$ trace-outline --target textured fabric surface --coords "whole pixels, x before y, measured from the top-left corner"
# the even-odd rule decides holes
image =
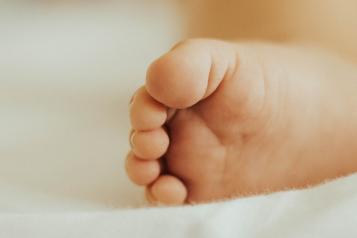
[[[110,1],[105,4],[91,4],[79,1],[78,5],[46,4],[42,1],[10,1],[9,4],[0,3],[0,188],[0,212],[48,211],[99,210],[144,205],[141,190],[131,185],[125,175],[123,163],[129,147],[127,135],[129,131],[128,104],[131,95],[135,89],[144,83],[146,70],[149,63],[173,45],[180,37],[179,16],[166,1],[158,1],[154,3],[136,2]]]
[[[267,237],[271,238],[288,237],[353,237],[357,236],[356,224],[357,220],[357,174],[328,184],[311,189],[273,194],[273,195],[242,199],[208,205],[191,206],[172,208],[160,208],[121,210],[102,212],[29,213],[25,214],[0,214],[0,237],[6,237],[128,237],[132,238],[139,237],[190,237],[194,238],[225,237]]]
[[[135,208],[145,205],[142,195],[142,190],[130,184],[123,171],[123,159],[128,148],[127,135],[129,128],[127,105],[132,91],[144,82],[146,65],[178,40],[180,35],[176,21],[161,21],[175,17],[174,12],[160,3],[149,11],[147,6],[142,3],[134,5],[78,8],[58,8],[16,5],[0,5],[0,112],[0,237],[107,237],[283,237],[357,237],[357,231],[357,175],[342,179],[316,188],[294,192],[289,192],[200,206],[172,208]]]

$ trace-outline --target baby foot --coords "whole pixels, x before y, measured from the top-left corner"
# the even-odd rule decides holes
[[[128,156],[126,165],[128,176],[137,184],[147,186],[147,193],[149,201],[170,204],[202,202],[294,188],[300,188],[353,172],[357,170],[357,110],[350,110],[357,107],[355,92],[357,88],[356,74],[348,74],[344,71],[345,76],[332,69],[335,63],[316,53],[309,53],[302,49],[253,44],[236,44],[211,40],[189,40],[180,44],[152,64],[148,70],[146,85],[137,91],[132,100],[130,114],[133,129],[130,138],[132,149]]]

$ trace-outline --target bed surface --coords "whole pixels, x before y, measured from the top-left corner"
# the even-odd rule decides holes
[[[144,82],[147,65],[171,46],[180,36],[180,28],[171,5],[159,1],[155,4],[136,3],[59,5],[36,4],[29,2],[20,4],[10,4],[0,3],[0,74],[0,195],[0,212],[98,210],[144,205],[140,190],[130,184],[123,171],[123,163],[128,147],[127,136],[129,125],[127,109],[131,93]],[[172,20],[162,21],[163,18]]]
[[[351,176],[319,187],[301,191],[282,193],[208,205],[179,208],[137,208],[145,206],[141,189],[131,185],[124,173],[123,164],[128,145],[127,134],[129,127],[127,108],[131,92],[144,81],[147,64],[170,47],[181,35],[177,14],[168,5],[139,3],[100,6],[89,5],[85,8],[60,6],[55,8],[33,5],[1,4],[0,13],[0,86],[0,237],[112,237],[329,237],[353,237],[357,235],[355,225],[357,221],[357,176]],[[148,16],[147,8],[152,7]],[[169,17],[173,21],[163,21]]]

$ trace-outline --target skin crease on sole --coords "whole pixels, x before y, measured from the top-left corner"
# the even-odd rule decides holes
[[[167,53],[152,63],[148,70],[146,84],[135,92],[130,108],[130,117],[133,130],[130,136],[131,150],[127,158],[126,167],[128,175],[133,182],[146,188],[146,194],[149,202],[170,205],[178,205],[186,203],[199,203],[296,188],[302,188],[357,171],[357,93],[357,67],[318,50],[293,46],[282,46],[263,43],[235,43],[206,39],[195,39],[181,42]]]

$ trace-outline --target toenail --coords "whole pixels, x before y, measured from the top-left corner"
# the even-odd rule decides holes
[[[150,191],[150,189],[151,188],[147,187],[145,189],[145,196],[148,202],[153,204],[154,203],[156,202],[154,197],[153,196]]]
[[[130,106],[132,104],[137,93],[135,92],[131,97],[129,103]]]
[[[134,137],[136,133],[134,130],[131,134],[130,139],[130,146],[133,147],[134,147],[134,142],[133,144],[134,138]]]

